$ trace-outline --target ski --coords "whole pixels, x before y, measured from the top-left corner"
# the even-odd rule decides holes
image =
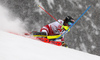
[[[58,41],[53,41],[46,38],[38,38],[38,37],[36,38],[43,42],[53,44],[59,46],[63,45],[62,44],[62,42]]]
[[[8,33],[14,34],[20,36],[21,36],[32,39],[42,41],[42,42],[52,44],[58,46],[62,46],[62,42],[58,41],[49,40],[48,38],[42,37],[38,37],[30,36],[32,35],[28,33],[24,33],[27,35],[22,35],[17,33],[11,32]]]

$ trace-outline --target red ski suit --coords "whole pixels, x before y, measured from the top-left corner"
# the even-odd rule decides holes
[[[63,26],[61,25],[62,24],[63,24],[65,22],[62,20],[58,20],[58,21],[57,23],[57,21],[51,23],[42,27],[40,31],[41,32],[47,32],[45,33],[49,36],[50,35],[59,35],[63,34],[64,30],[60,28]],[[64,35],[61,39],[61,41],[64,41]],[[59,24],[58,22],[59,22],[62,23],[61,24]]]

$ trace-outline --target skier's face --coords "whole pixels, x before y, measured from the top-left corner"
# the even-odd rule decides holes
[[[69,27],[72,26],[67,24],[69,23],[66,23],[64,25]]]
[[[74,24],[74,22],[76,21],[73,20],[69,21],[69,22],[64,24],[64,25],[69,27]]]

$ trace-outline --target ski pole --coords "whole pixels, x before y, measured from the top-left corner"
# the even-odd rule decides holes
[[[66,29],[63,24],[61,24],[60,21],[59,23],[57,19],[56,19],[44,9],[39,5],[39,7],[43,10],[49,15],[56,21],[61,25]]]
[[[89,10],[91,6],[89,6],[81,16],[76,20],[73,25],[71,25],[68,30],[63,33],[60,37],[54,40],[55,41],[62,37],[64,34],[65,36],[65,32],[66,34],[70,28],[71,29],[73,26],[74,24],[75,26],[75,24],[85,13]]]

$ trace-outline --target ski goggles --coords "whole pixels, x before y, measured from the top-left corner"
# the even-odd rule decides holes
[[[68,22],[68,26],[69,24],[70,26],[74,24],[72,22]]]

